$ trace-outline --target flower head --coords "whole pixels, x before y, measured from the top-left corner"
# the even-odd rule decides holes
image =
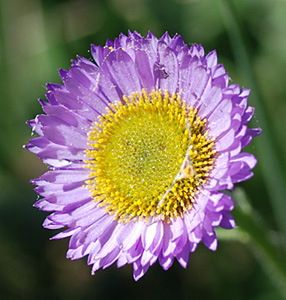
[[[190,253],[194,251],[201,240],[210,250],[217,250],[217,240],[214,227],[232,228],[236,225],[230,213],[234,206],[232,199],[220,191],[233,188],[235,183],[249,179],[253,174],[250,170],[257,164],[254,155],[240,151],[259,133],[260,129],[249,129],[247,125],[255,110],[246,103],[250,92],[234,84],[229,85],[229,77],[222,65],[218,64],[216,52],[212,51],[206,57],[202,45],[187,46],[178,34],[172,38],[166,33],[159,40],[150,32],[145,39],[135,31],[114,41],[107,40],[105,47],[91,45],[91,52],[95,63],[82,57],[77,57],[69,71],[59,70],[64,85],[47,84],[47,101],[41,101],[44,113],[28,123],[39,136],[31,140],[27,148],[37,154],[51,170],[32,182],[37,186],[36,191],[43,197],[34,205],[42,210],[52,212],[45,220],[43,226],[50,229],[66,228],[53,239],[71,237],[67,257],[75,259],[88,255],[88,264],[92,265],[92,273],[101,268],[105,268],[117,261],[117,267],[133,263],[134,277],[137,281],[157,259],[164,270],[169,269],[175,257],[183,267],[187,266]]]

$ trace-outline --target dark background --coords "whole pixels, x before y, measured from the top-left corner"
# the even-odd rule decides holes
[[[206,0],[73,0],[1,0],[0,5],[0,172],[0,299],[187,299],[282,299],[273,279],[260,262],[254,248],[248,243],[220,240],[218,250],[212,253],[201,244],[191,257],[187,269],[182,269],[177,262],[167,273],[156,263],[138,283],[133,281],[131,265],[118,269],[114,266],[91,275],[85,259],[73,262],[65,258],[69,240],[49,241],[50,237],[56,233],[42,228],[41,224],[47,214],[31,207],[38,197],[29,181],[45,172],[46,168],[36,156],[22,148],[31,137],[31,131],[25,122],[42,112],[36,98],[44,98],[46,82],[61,83],[57,68],[69,69],[71,59],[75,59],[76,55],[91,57],[89,50],[90,44],[104,44],[107,38],[114,39],[122,32],[138,30],[143,36],[150,30],[159,37],[167,30],[173,36],[176,32],[183,36],[187,44],[202,43],[206,51],[217,50],[219,62],[224,64],[233,81],[243,87],[256,89],[256,93],[250,96],[249,103],[254,106],[257,98],[266,116],[266,123],[256,114],[251,126],[267,127],[270,132],[275,151],[273,155],[285,171],[286,134],[285,129],[286,103],[285,99],[286,31],[285,17],[286,13],[286,2],[282,0],[238,0],[234,1]],[[271,200],[271,192],[266,187],[264,172],[259,162],[255,170],[256,175],[249,181],[240,185],[248,194],[251,202],[263,223],[271,231],[278,230],[278,224]],[[237,39],[231,23],[235,20],[249,58],[251,74],[240,61],[240,52],[236,46]],[[263,161],[270,154],[257,149],[261,144],[254,143],[247,149]],[[229,15],[229,7],[233,15]]]

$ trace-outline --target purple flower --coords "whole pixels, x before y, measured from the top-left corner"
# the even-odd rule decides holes
[[[43,226],[50,229],[66,229],[52,238],[57,239],[70,237],[67,258],[76,259],[88,255],[88,264],[92,266],[92,273],[101,268],[105,268],[116,262],[118,267],[133,263],[134,277],[137,281],[157,260],[166,271],[172,264],[175,257],[185,269],[190,255],[201,241],[211,250],[217,250],[217,240],[214,227],[232,228],[236,225],[230,213],[234,206],[232,198],[220,191],[233,188],[235,183],[249,179],[254,174],[250,171],[257,164],[254,155],[240,151],[259,133],[261,129],[249,129],[247,125],[255,110],[247,104],[250,90],[241,89],[237,84],[229,84],[229,76],[222,65],[217,63],[217,56],[215,50],[206,55],[201,45],[187,46],[178,34],[172,38],[166,33],[158,40],[150,31],[146,38],[135,32],[126,36],[122,34],[114,41],[108,40],[104,47],[92,45],[91,52],[95,63],[82,57],[77,57],[69,71],[59,70],[63,85],[47,84],[47,101],[40,101],[45,114],[38,116],[28,124],[39,136],[31,140],[27,148],[49,166],[50,170],[34,181],[36,191],[43,197],[34,205],[40,209],[51,213],[45,220]]]

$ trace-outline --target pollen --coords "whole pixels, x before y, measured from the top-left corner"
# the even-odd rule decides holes
[[[101,207],[120,221],[127,222],[134,219],[148,219],[152,217],[157,217],[167,222],[179,216],[183,218],[185,212],[191,209],[201,188],[206,182],[215,162],[215,140],[207,137],[207,121],[198,117],[198,111],[193,107],[187,106],[186,102],[181,99],[179,94],[170,95],[167,91],[163,93],[160,89],[149,94],[144,90],[134,93],[129,97],[123,96],[122,101],[111,104],[106,113],[101,116],[98,121],[94,122],[88,135],[88,144],[89,148],[86,152],[85,166],[90,169],[89,180],[85,182],[94,201]]]

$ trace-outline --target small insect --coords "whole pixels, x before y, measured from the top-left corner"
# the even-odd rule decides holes
[[[162,69],[164,78],[165,79],[169,77],[168,73],[164,70],[166,69]]]
[[[159,75],[163,75],[164,80],[165,79],[169,77],[169,75],[166,71],[164,65],[158,64],[160,63],[155,63],[155,71],[159,71],[161,74]]]

